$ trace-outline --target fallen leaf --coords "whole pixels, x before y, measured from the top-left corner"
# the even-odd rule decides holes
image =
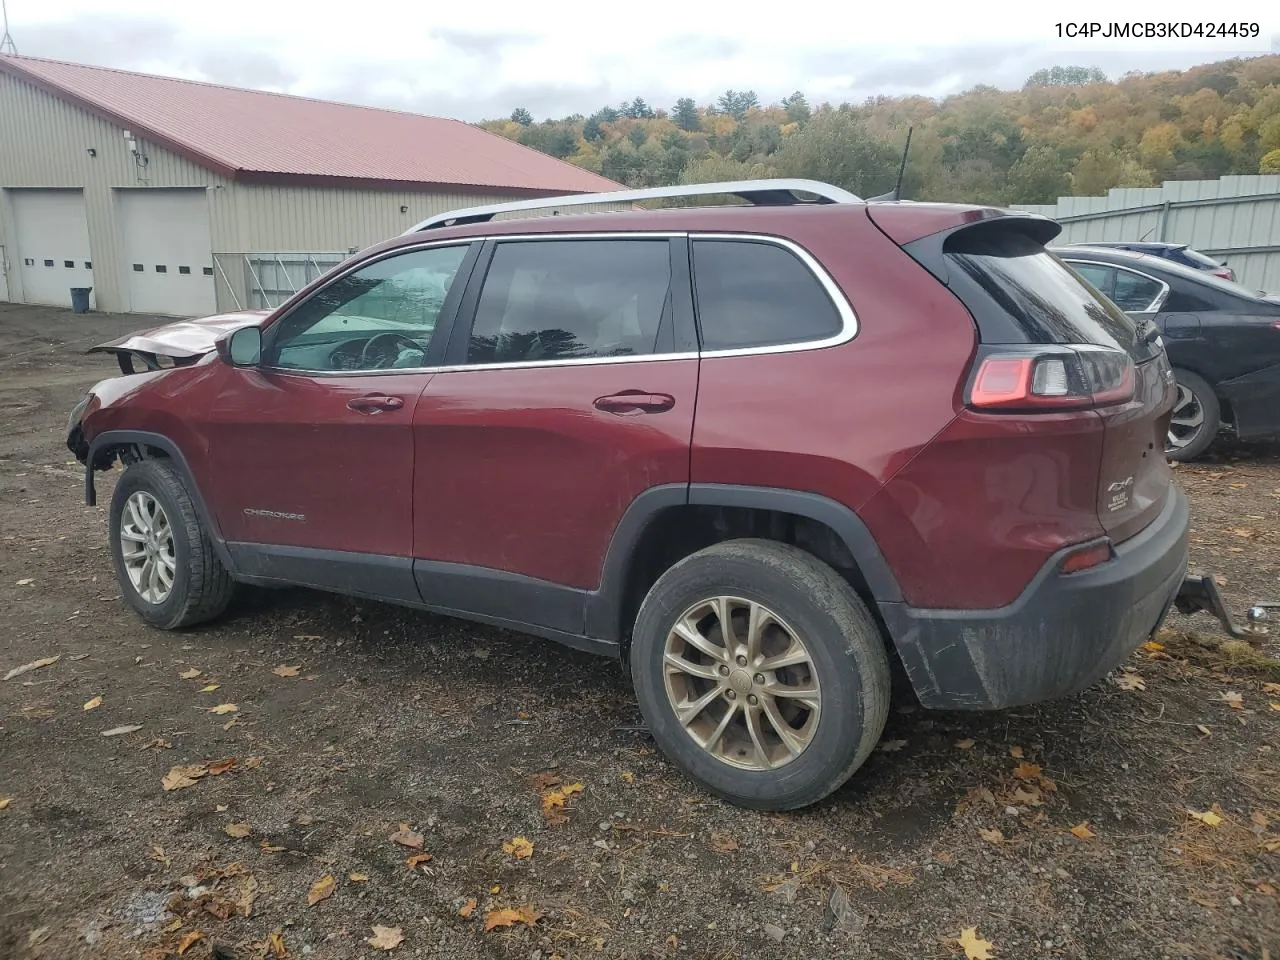
[[[100,695],[92,698],[83,705],[83,711],[90,711],[99,707],[103,702],[103,697]]]
[[[1274,711],[1280,711],[1280,703],[1276,702],[1270,702],[1269,705],[1270,709]]]
[[[319,641],[325,639],[319,635],[295,635],[293,639],[300,641]]]
[[[88,653],[82,653],[80,654],[70,655],[67,660],[74,661],[80,661],[88,658],[91,655]],[[111,599],[117,599],[116,597]]]
[[[1258,811],[1253,811],[1250,816],[1251,822],[1265,830],[1270,826],[1270,820],[1266,815]]]
[[[200,778],[207,774],[209,768],[204,764],[185,764],[173,766],[169,772],[162,779],[163,790],[167,792],[194,786]]]
[[[394,928],[377,925],[372,925],[373,935],[365,940],[366,944],[376,949],[387,951],[392,950],[403,942],[404,936],[401,928]]]
[[[467,919],[472,915],[477,906],[477,900],[474,898],[469,898],[458,911],[458,916]]]
[[[210,764],[208,771],[211,776],[219,776],[235,767],[236,761],[234,757],[228,757]]]
[[[209,712],[219,715],[224,715],[238,712],[238,706],[233,703],[224,703],[209,709]]]
[[[259,845],[263,853],[272,854],[283,852],[286,848],[285,846],[275,845],[271,845],[268,841],[264,841]]]
[[[504,843],[502,846],[503,851],[513,856],[518,860],[522,860],[531,857],[534,851],[534,845],[523,836],[518,836],[509,841]]]
[[[317,903],[330,897],[334,893],[336,882],[332,874],[326,874],[313,884],[309,890],[307,898],[308,906],[313,906]]]
[[[131,724],[112,728],[102,732],[100,736],[107,737],[113,737],[136,732],[142,729],[142,724]]]
[[[183,955],[197,942],[204,939],[205,935],[200,930],[192,930],[181,938],[176,948],[177,955]]]
[[[412,831],[407,824],[402,823],[399,830],[390,836],[391,841],[406,847],[414,849],[421,849],[424,844],[424,839],[423,835]]]
[[[201,669],[191,668],[179,674],[182,679],[189,680],[199,677],[202,673]]]
[[[282,931],[276,930],[269,934],[264,945],[266,950],[276,959],[288,957],[288,951],[282,935]]]
[[[408,857],[405,862],[409,870],[414,870],[419,866],[432,860],[432,854],[425,852],[413,854]]]
[[[634,782],[634,774],[629,771],[624,771],[621,775],[621,779],[626,783],[630,784]]]
[[[1010,799],[1011,803],[1016,806],[1038,806],[1042,804],[1042,800],[1039,789],[1033,785],[1024,787],[1020,785],[1014,792]]]
[[[228,811],[228,806],[224,804],[219,804],[215,806],[215,812],[219,813]]]
[[[1267,682],[1262,684],[1262,692],[1269,694],[1280,694],[1280,683],[1276,682]]]
[[[715,851],[721,853],[729,853],[736,852],[739,848],[739,844],[737,840],[730,835],[713,831],[710,838],[710,847]]]
[[[1225,691],[1218,696],[1220,701],[1228,705],[1230,708],[1238,710],[1243,709],[1243,697],[1239,692],[1231,691]]]
[[[1004,841],[1004,835],[999,829],[987,829],[979,828],[978,832],[983,840],[992,843],[999,843]]]
[[[1024,756],[1023,747],[1015,745],[1010,747],[1009,752],[1012,759],[1023,759]]]
[[[16,585],[21,586],[31,585],[34,581],[34,578],[24,578],[16,581]]]
[[[543,794],[541,800],[541,809],[544,816],[550,823],[560,823],[567,822],[567,818],[562,811],[569,797],[581,792],[584,788],[582,783],[573,783],[547,790]]]
[[[25,674],[31,671],[52,665],[56,663],[61,659],[60,655],[39,659],[12,669],[2,678],[6,681]]]
[[[167,867],[171,865],[171,861],[162,846],[154,845],[152,847],[151,859]]]
[[[278,677],[287,678],[297,677],[300,671],[300,665],[282,665],[273,669],[271,672]]]
[[[215,683],[207,685],[199,690],[198,692],[203,693],[210,693],[215,691],[219,689],[220,685]]]
[[[954,744],[956,748],[962,750],[969,750],[974,746],[975,742],[972,738],[967,738],[958,741]]]
[[[908,741],[903,739],[889,739],[881,742],[876,749],[881,752],[897,752],[903,749],[907,745]]]
[[[1211,730],[1206,726],[1202,724],[1197,724],[1196,727],[1198,731],[1206,737],[1211,736]]]
[[[4,810],[8,808],[12,802],[13,798],[11,797],[0,797],[0,810]]]
[[[1131,690],[1145,691],[1146,685],[1144,678],[1133,672],[1122,672],[1115,680],[1116,686],[1123,690]]]
[[[356,872],[349,873],[349,881],[355,883],[368,882],[370,879],[368,875]]]
[[[519,923],[532,927],[542,915],[531,907],[526,905],[518,908],[502,908],[491,910],[485,915],[484,924],[484,932],[487,933],[499,927],[509,927]]]
[[[1016,767],[1012,772],[1014,777],[1025,781],[1029,781],[1039,779],[1042,775],[1042,771],[1040,765],[1027,762],[1023,762]]]
[[[563,779],[557,774],[549,772],[544,772],[532,775],[529,779],[532,788],[540,793],[542,793],[552,787],[558,786]]]
[[[252,756],[246,758],[243,765],[245,769],[255,769],[260,766],[264,758],[260,756]]]
[[[49,708],[32,706],[22,708],[22,713],[29,718],[44,718],[51,717],[56,715],[56,710]]]
[[[1156,653],[1163,652],[1165,648],[1163,643],[1155,641],[1147,641],[1142,646],[1143,650],[1149,653]]]
[[[1096,835],[1093,831],[1089,829],[1087,822],[1083,822],[1070,829],[1070,832],[1081,840],[1093,839]]]
[[[992,956],[990,951],[994,949],[994,944],[984,939],[979,938],[976,927],[970,927],[962,930],[956,941],[964,951],[966,960],[992,960]]]
[[[230,823],[224,826],[224,831],[228,836],[238,839],[249,837],[253,830],[248,823]]]
[[[1246,527],[1229,527],[1225,530],[1232,535],[1246,539],[1254,539],[1257,535],[1257,531],[1252,528]]]
[[[1186,810],[1190,816],[1202,822],[1211,827],[1216,827],[1221,824],[1223,818],[1213,811],[1198,812],[1190,809]]]

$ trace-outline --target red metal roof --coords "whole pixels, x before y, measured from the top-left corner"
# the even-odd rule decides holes
[[[207,168],[238,180],[277,181],[318,178],[339,185],[356,181],[386,185],[438,185],[543,195],[616,190],[618,183],[461,121],[22,56],[0,56],[0,69],[133,131],[140,139],[166,147]]]

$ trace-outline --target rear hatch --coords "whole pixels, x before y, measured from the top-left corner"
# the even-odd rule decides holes
[[[983,212],[981,217],[902,244],[903,248],[942,281],[963,301],[977,322],[980,343],[964,400],[971,408],[985,412],[1026,414],[1074,411],[1102,419],[1104,427],[1097,482],[1098,521],[1114,543],[1129,538],[1156,518],[1165,504],[1171,479],[1163,449],[1175,393],[1172,372],[1153,323],[1133,321],[1044,246],[1061,228],[1045,218]],[[873,220],[892,219],[891,206],[868,208]]]

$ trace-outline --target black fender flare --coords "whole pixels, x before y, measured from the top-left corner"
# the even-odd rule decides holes
[[[633,500],[620,521],[607,548],[599,588],[587,597],[585,626],[587,635],[613,641],[623,640],[622,609],[632,556],[646,528],[663,510],[684,505],[698,505],[763,509],[805,517],[828,526],[842,540],[857,564],[876,603],[901,603],[902,591],[870,530],[853,509],[820,494],[779,488],[706,483],[662,485],[648,489]]]
[[[202,525],[209,536],[220,560],[228,572],[234,575],[235,568],[215,517],[208,507],[186,458],[177,444],[164,435],[147,431],[125,430],[108,430],[98,435],[90,442],[85,460],[85,503],[93,507],[97,502],[94,475],[95,465],[100,451],[112,447],[138,445],[145,445],[163,451],[181,475],[183,484],[191,497]]]

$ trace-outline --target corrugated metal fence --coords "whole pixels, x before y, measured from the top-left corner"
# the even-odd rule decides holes
[[[1109,240],[1181,242],[1227,263],[1234,269],[1238,282],[1251,289],[1280,293],[1280,175],[1228,176],[1218,180],[1168,181],[1158,188],[1115,188],[1104,197],[1060,197],[1055,205],[1017,205],[1021,209],[1049,216],[1063,224],[1064,230],[1056,242],[1063,243]]]

